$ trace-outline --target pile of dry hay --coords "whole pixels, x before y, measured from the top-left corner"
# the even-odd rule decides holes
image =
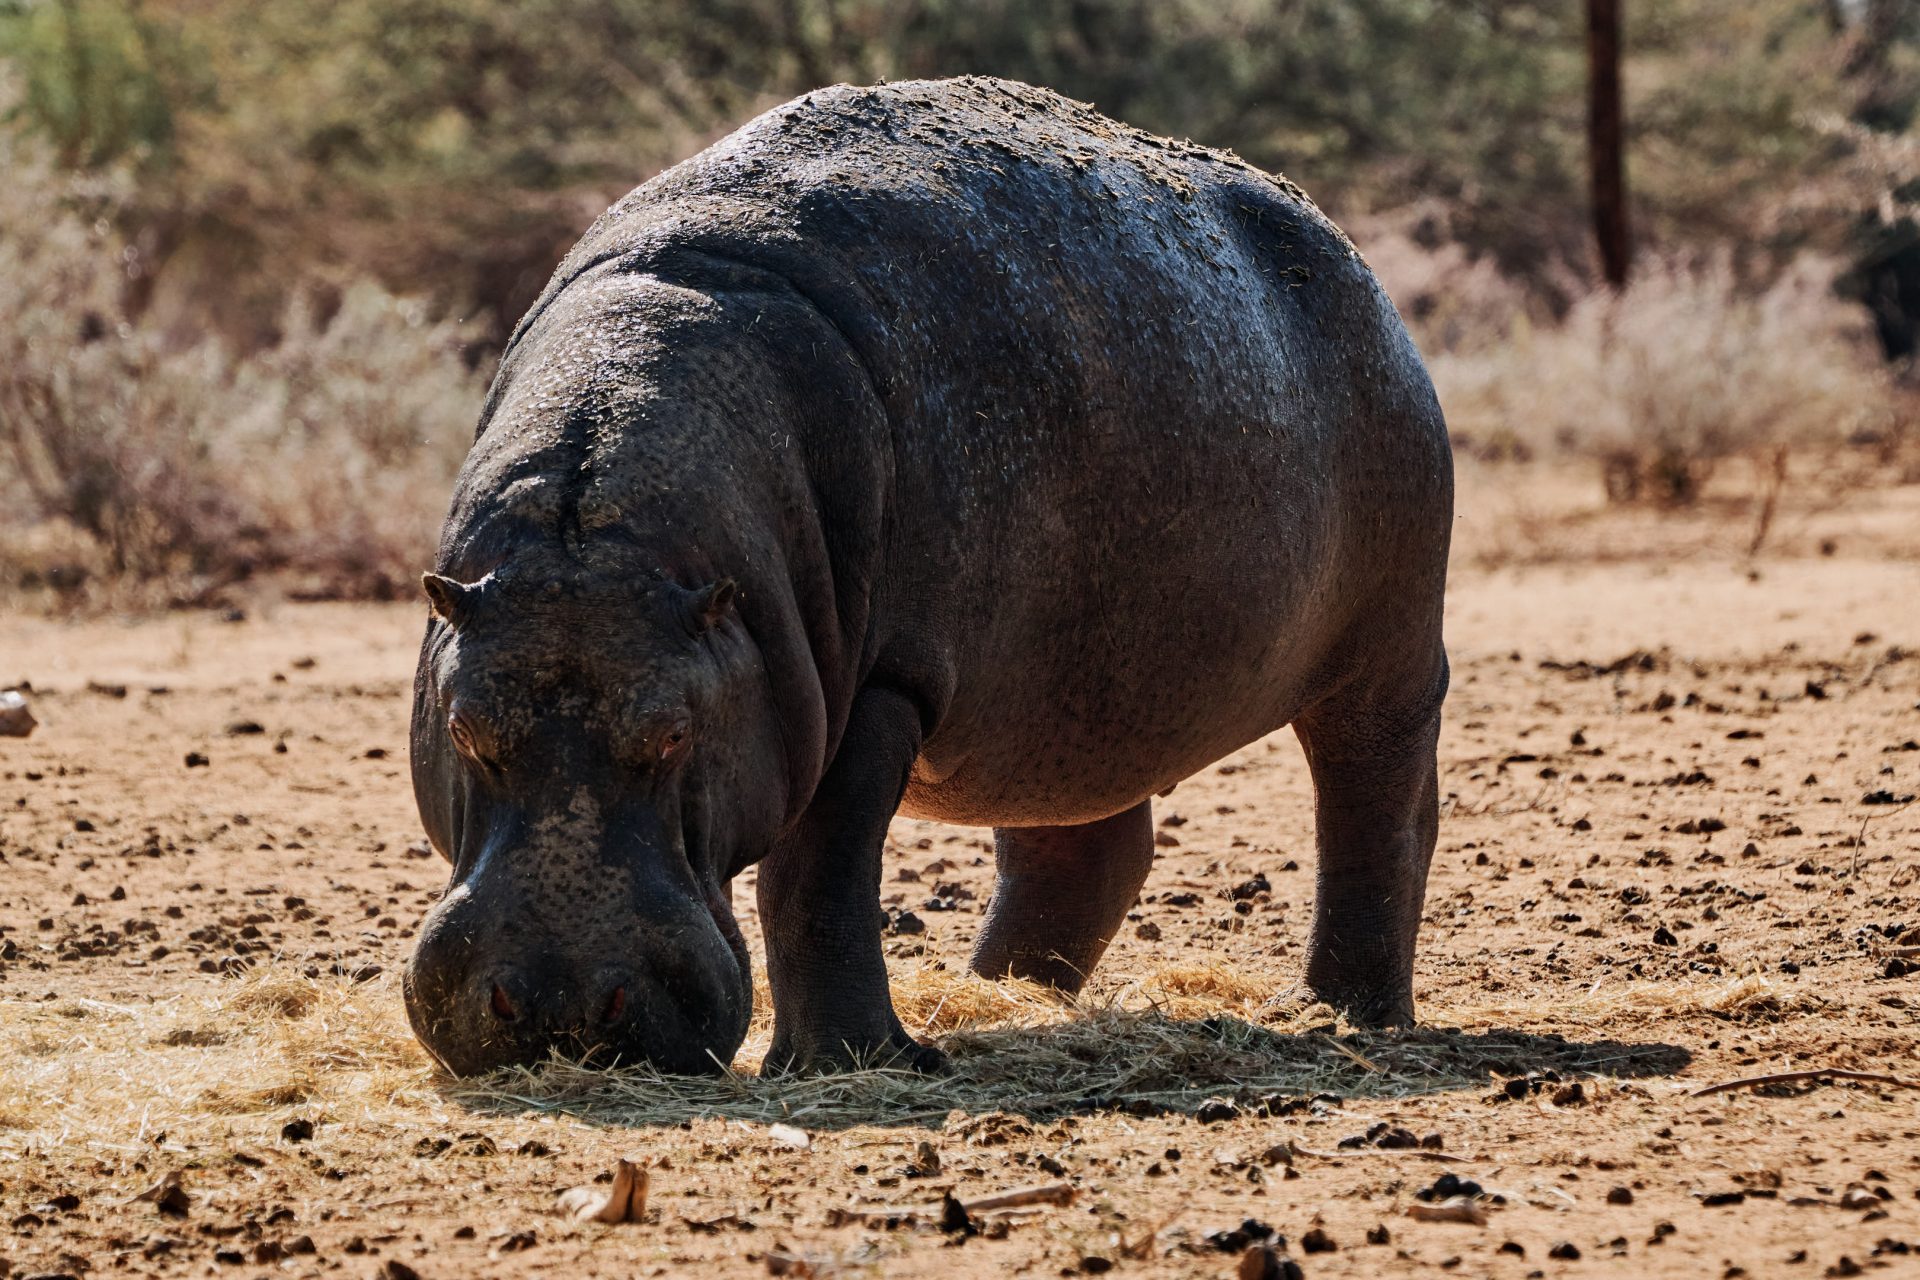
[[[1009,1111],[1032,1116],[1113,1107],[1191,1111],[1211,1097],[1390,1096],[1478,1087],[1532,1070],[1621,1077],[1673,1071],[1686,1057],[1671,1046],[1604,1039],[1640,1022],[1692,1012],[1766,1017],[1780,1008],[1763,976],[1710,986],[1635,986],[1538,1009],[1521,1005],[1425,1010],[1433,1026],[1410,1032],[1365,1033],[1339,1026],[1324,1007],[1263,1023],[1262,1000],[1277,984],[1212,966],[1171,967],[1067,1007],[1039,988],[928,967],[898,976],[893,996],[905,1026],[948,1050],[956,1072],[936,1079],[882,1066],[834,1076],[761,1079],[750,1073],[771,1032],[764,990],[751,1037],[734,1071],[711,1077],[669,1077],[642,1067],[599,1068],[561,1061],[463,1082],[442,1074],[414,1042],[392,980],[306,979],[288,965],[269,964],[224,987],[136,1007],[85,1000],[0,1002],[0,1156],[72,1147],[131,1150],[164,1130],[178,1140],[220,1141],[226,1122],[305,1115],[398,1134],[474,1116],[563,1115],[596,1125],[662,1125],[707,1116],[829,1129],[861,1124],[941,1124],[950,1112]]]

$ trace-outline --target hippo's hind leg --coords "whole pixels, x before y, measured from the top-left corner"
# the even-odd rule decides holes
[[[985,925],[969,961],[973,970],[988,977],[1014,976],[1051,986],[1071,995],[1079,991],[1135,901],[1151,867],[1154,851],[1149,800],[1103,820],[1075,826],[996,829],[996,884]]]
[[[1440,657],[1438,680],[1422,679],[1413,698],[1350,690],[1308,710],[1293,725],[1306,753],[1315,787],[1318,860],[1315,913],[1308,950],[1304,993],[1346,1011],[1355,1022],[1365,1026],[1409,1025],[1415,1020],[1411,974],[1428,870],[1438,832],[1436,747],[1446,680],[1444,656]]]
[[[868,688],[857,696],[838,752],[797,825],[760,864],[757,889],[775,1017],[774,1035],[764,1066],[765,1073],[850,1066],[863,1061],[887,1061],[935,1072],[947,1065],[944,1054],[911,1040],[893,1010],[881,941],[879,893],[883,842],[921,741],[920,715],[911,700],[890,688]]]

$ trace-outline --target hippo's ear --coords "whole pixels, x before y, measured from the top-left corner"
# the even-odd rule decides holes
[[[724,578],[692,592],[688,600],[688,617],[696,633],[703,633],[718,625],[731,612],[737,596],[737,585],[732,578]]]
[[[470,616],[473,603],[480,584],[464,584],[443,575],[429,572],[422,575],[422,587],[430,602],[434,614],[457,630]]]

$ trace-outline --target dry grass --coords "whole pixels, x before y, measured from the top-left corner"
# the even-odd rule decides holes
[[[1263,1024],[1259,1002],[1271,983],[1213,966],[1166,968],[1068,1008],[1038,988],[927,968],[897,978],[895,1002],[908,1027],[933,1033],[956,1062],[953,1075],[934,1079],[880,1065],[843,1075],[763,1080],[750,1073],[771,1032],[763,1012],[735,1071],[715,1077],[668,1077],[644,1068],[598,1069],[562,1061],[461,1082],[438,1073],[407,1029],[392,981],[307,980],[289,967],[268,965],[223,991],[133,1007],[94,1001],[0,1001],[0,1156],[136,1149],[161,1135],[183,1149],[255,1139],[295,1115],[390,1135],[487,1122],[512,1129],[548,1116],[596,1126],[659,1126],[707,1116],[831,1129],[857,1125],[941,1125],[955,1112],[1043,1117],[1087,1109],[1192,1110],[1211,1097],[1400,1096],[1475,1088],[1538,1068],[1607,1078],[1666,1073],[1684,1065],[1686,1054],[1663,1044],[1619,1039],[1686,1016],[1773,1017],[1785,1012],[1763,976],[1703,985],[1623,985],[1544,1006],[1522,1002],[1425,1011],[1431,1025],[1408,1033],[1365,1033],[1338,1026],[1325,1008]]]

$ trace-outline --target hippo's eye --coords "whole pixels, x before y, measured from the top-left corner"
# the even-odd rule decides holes
[[[482,762],[471,723],[468,718],[462,711],[455,709],[448,716],[448,733],[456,749],[463,755],[476,762]]]
[[[683,722],[672,725],[660,734],[657,743],[658,758],[663,762],[674,760],[683,753],[690,739],[689,727]]]

